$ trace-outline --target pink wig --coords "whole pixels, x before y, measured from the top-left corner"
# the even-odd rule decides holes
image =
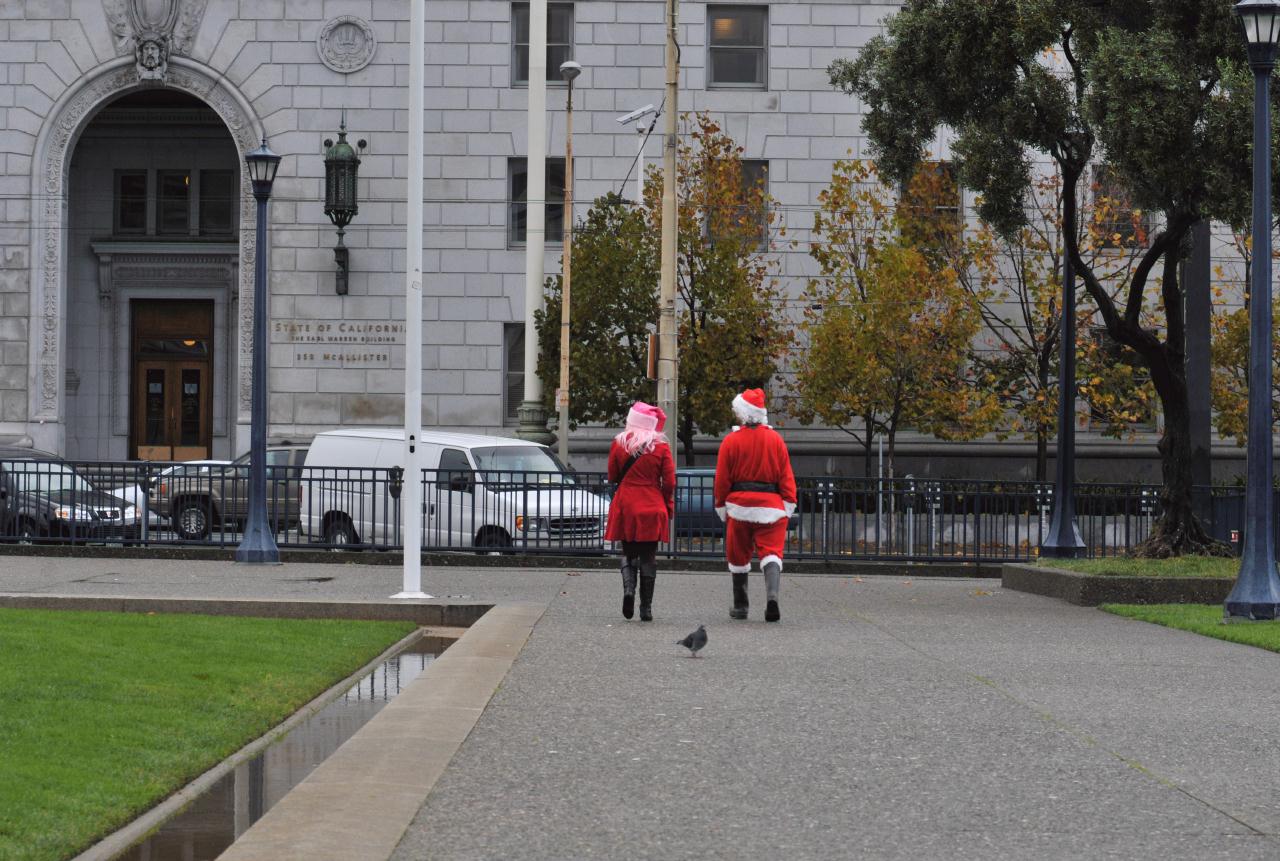
[[[643,454],[659,443],[665,443],[665,438],[662,432],[666,418],[665,413],[659,408],[643,402],[636,402],[628,412],[625,429],[614,438],[629,455]]]

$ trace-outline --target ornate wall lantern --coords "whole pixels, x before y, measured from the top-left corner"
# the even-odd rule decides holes
[[[343,243],[345,228],[358,212],[357,182],[360,159],[356,151],[346,140],[345,111],[344,113],[337,142],[325,139],[325,205],[324,212],[338,229],[338,243],[334,250],[337,267],[336,286],[337,295],[348,294],[349,250]],[[368,143],[362,139],[357,142],[357,147],[362,151]]]

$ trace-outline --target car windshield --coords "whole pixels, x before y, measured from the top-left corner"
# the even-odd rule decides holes
[[[563,466],[550,450],[542,446],[531,445],[527,446],[504,446],[472,449],[472,453],[480,478],[490,485],[558,484],[574,484],[573,479],[567,475]]]
[[[13,475],[19,492],[24,493],[56,493],[63,492],[94,493],[95,488],[66,464],[56,462],[36,461],[17,461],[5,463],[6,470]]]

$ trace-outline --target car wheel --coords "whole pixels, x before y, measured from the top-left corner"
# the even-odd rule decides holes
[[[206,501],[198,500],[191,500],[183,503],[179,508],[174,518],[175,528],[181,539],[194,541],[206,539],[210,532],[210,522],[212,510]]]
[[[339,547],[358,543],[358,537],[350,520],[344,516],[332,518],[325,526],[324,535],[325,543]]]

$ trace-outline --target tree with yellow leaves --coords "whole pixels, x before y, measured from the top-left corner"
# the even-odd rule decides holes
[[[992,429],[1002,410],[997,397],[973,384],[967,354],[983,322],[975,299],[961,287],[956,270],[934,254],[937,248],[926,239],[936,227],[921,219],[934,219],[935,211],[900,205],[889,188],[879,182],[872,165],[855,159],[836,162],[830,185],[820,193],[810,253],[822,273],[805,287],[808,310],[800,332],[805,345],[795,366],[793,412],[805,424],[818,420],[847,432],[863,446],[865,469],[869,475],[872,445],[878,434],[885,438],[889,470],[892,475],[897,435],[906,427],[946,439],[971,438]]]

